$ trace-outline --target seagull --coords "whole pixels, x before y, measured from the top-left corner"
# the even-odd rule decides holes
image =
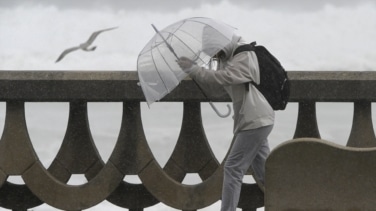
[[[99,34],[105,31],[113,30],[114,29],[119,28],[117,27],[111,27],[113,28],[109,28],[97,31],[92,33],[92,34],[86,42],[81,44],[78,46],[69,48],[63,51],[56,61],[54,62],[56,63],[63,59],[67,54],[73,51],[75,51],[81,49],[85,51],[94,51],[96,48],[96,46],[89,48],[90,46],[94,41]]]

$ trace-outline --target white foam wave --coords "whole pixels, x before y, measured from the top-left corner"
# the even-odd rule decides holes
[[[254,40],[269,47],[289,70],[375,70],[376,44],[376,6],[372,4],[362,4],[355,7],[336,7],[328,5],[319,10],[294,12],[284,10],[278,11],[258,8],[251,5],[245,6],[237,6],[225,1],[215,5],[207,4],[195,9],[189,8],[175,12],[165,13],[146,11],[112,10],[108,9],[103,11],[97,10],[67,9],[61,10],[53,6],[40,6],[18,7],[14,9],[6,8],[0,8],[0,60],[0,69],[15,70],[135,70],[138,53],[154,33],[150,26],[151,22],[162,28],[177,20],[193,16],[205,16],[220,19],[238,28],[241,35],[250,42]],[[59,63],[54,63],[59,54],[65,49],[85,41],[93,31],[111,26],[121,26],[116,30],[104,33],[95,42],[98,46],[97,50],[91,53],[79,52],[69,55]]]

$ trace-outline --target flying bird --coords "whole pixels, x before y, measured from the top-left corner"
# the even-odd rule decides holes
[[[106,31],[112,30],[117,28],[119,27],[111,27],[113,28],[109,28],[97,31],[92,33],[92,34],[86,42],[81,44],[78,46],[69,48],[63,51],[56,61],[55,63],[59,62],[61,60],[69,53],[80,49],[86,51],[94,51],[96,48],[96,46],[89,48],[92,44],[98,35],[103,32]]]

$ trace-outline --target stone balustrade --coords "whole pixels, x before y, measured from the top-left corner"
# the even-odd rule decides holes
[[[185,80],[171,93],[162,100],[166,102],[183,102],[183,118],[180,134],[174,150],[165,166],[160,166],[152,154],[143,130],[140,108],[140,104],[144,99],[141,89],[137,84],[138,80],[137,73],[133,71],[95,71],[0,71],[0,101],[6,102],[6,114],[4,130],[0,142],[0,206],[12,210],[26,210],[45,203],[60,210],[79,210],[88,209],[106,200],[117,206],[133,211],[139,211],[157,204],[161,202],[175,209],[189,211],[203,209],[220,200],[222,180],[222,168],[209,146],[202,123],[200,103],[207,101],[195,84],[190,80]],[[354,114],[352,127],[346,149],[350,154],[352,166],[342,169],[349,170],[359,162],[366,160],[361,172],[366,172],[366,168],[372,168],[370,151],[376,144],[371,115],[371,103],[376,100],[376,72],[352,72],[342,71],[330,72],[292,71],[288,73],[291,81],[291,102],[299,102],[299,108],[295,133],[293,138],[307,138],[297,140],[297,145],[287,144],[273,151],[267,164],[267,184],[265,205],[267,210],[289,210],[295,206],[285,206],[286,203],[292,203],[292,198],[286,198],[285,203],[276,203],[278,193],[286,193],[291,184],[287,177],[278,177],[290,167],[296,171],[303,167],[309,168],[303,165],[291,167],[298,157],[284,160],[284,156],[310,149],[311,145],[301,145],[302,140],[315,143],[316,151],[321,149],[322,145],[333,148],[321,140],[308,138],[320,138],[316,117],[316,102],[354,102]],[[69,102],[70,107],[67,129],[58,154],[48,168],[43,167],[30,140],[25,119],[25,102]],[[88,123],[87,102],[123,102],[122,122],[117,142],[111,155],[106,163],[102,160],[92,139]],[[243,183],[239,207],[244,211],[250,211],[264,206],[264,195],[256,184]],[[187,173],[197,173],[203,181],[199,184],[191,185],[181,184]],[[84,174],[88,182],[81,185],[70,185],[66,183],[73,174]],[[130,184],[123,180],[126,175],[138,175],[142,184]],[[20,175],[26,184],[12,184],[7,179],[10,175]],[[310,161],[314,154],[306,153],[304,159],[307,163],[318,165],[326,159]],[[213,102],[230,102],[229,96],[209,96]],[[312,205],[302,203],[295,207],[298,211]],[[297,184],[304,184],[304,174],[296,174],[303,178],[297,178]],[[327,159],[331,159],[337,150],[326,150],[329,155]],[[354,152],[358,154],[368,153],[366,156],[357,156],[350,153]],[[322,172],[331,166],[326,165],[319,170]],[[293,187],[296,192],[303,191],[298,187]],[[319,206],[328,210],[333,207]],[[333,159],[349,157],[345,155]],[[310,182],[306,187],[313,187]],[[345,185],[340,182],[335,185]]]

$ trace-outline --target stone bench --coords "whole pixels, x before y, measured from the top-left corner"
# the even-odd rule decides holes
[[[267,161],[266,168],[266,182],[265,207],[267,211],[300,210],[375,210],[376,206],[376,170],[375,166],[376,156],[376,148],[361,148],[345,147],[328,142],[323,140],[311,138],[302,138],[285,142],[273,150]]]

